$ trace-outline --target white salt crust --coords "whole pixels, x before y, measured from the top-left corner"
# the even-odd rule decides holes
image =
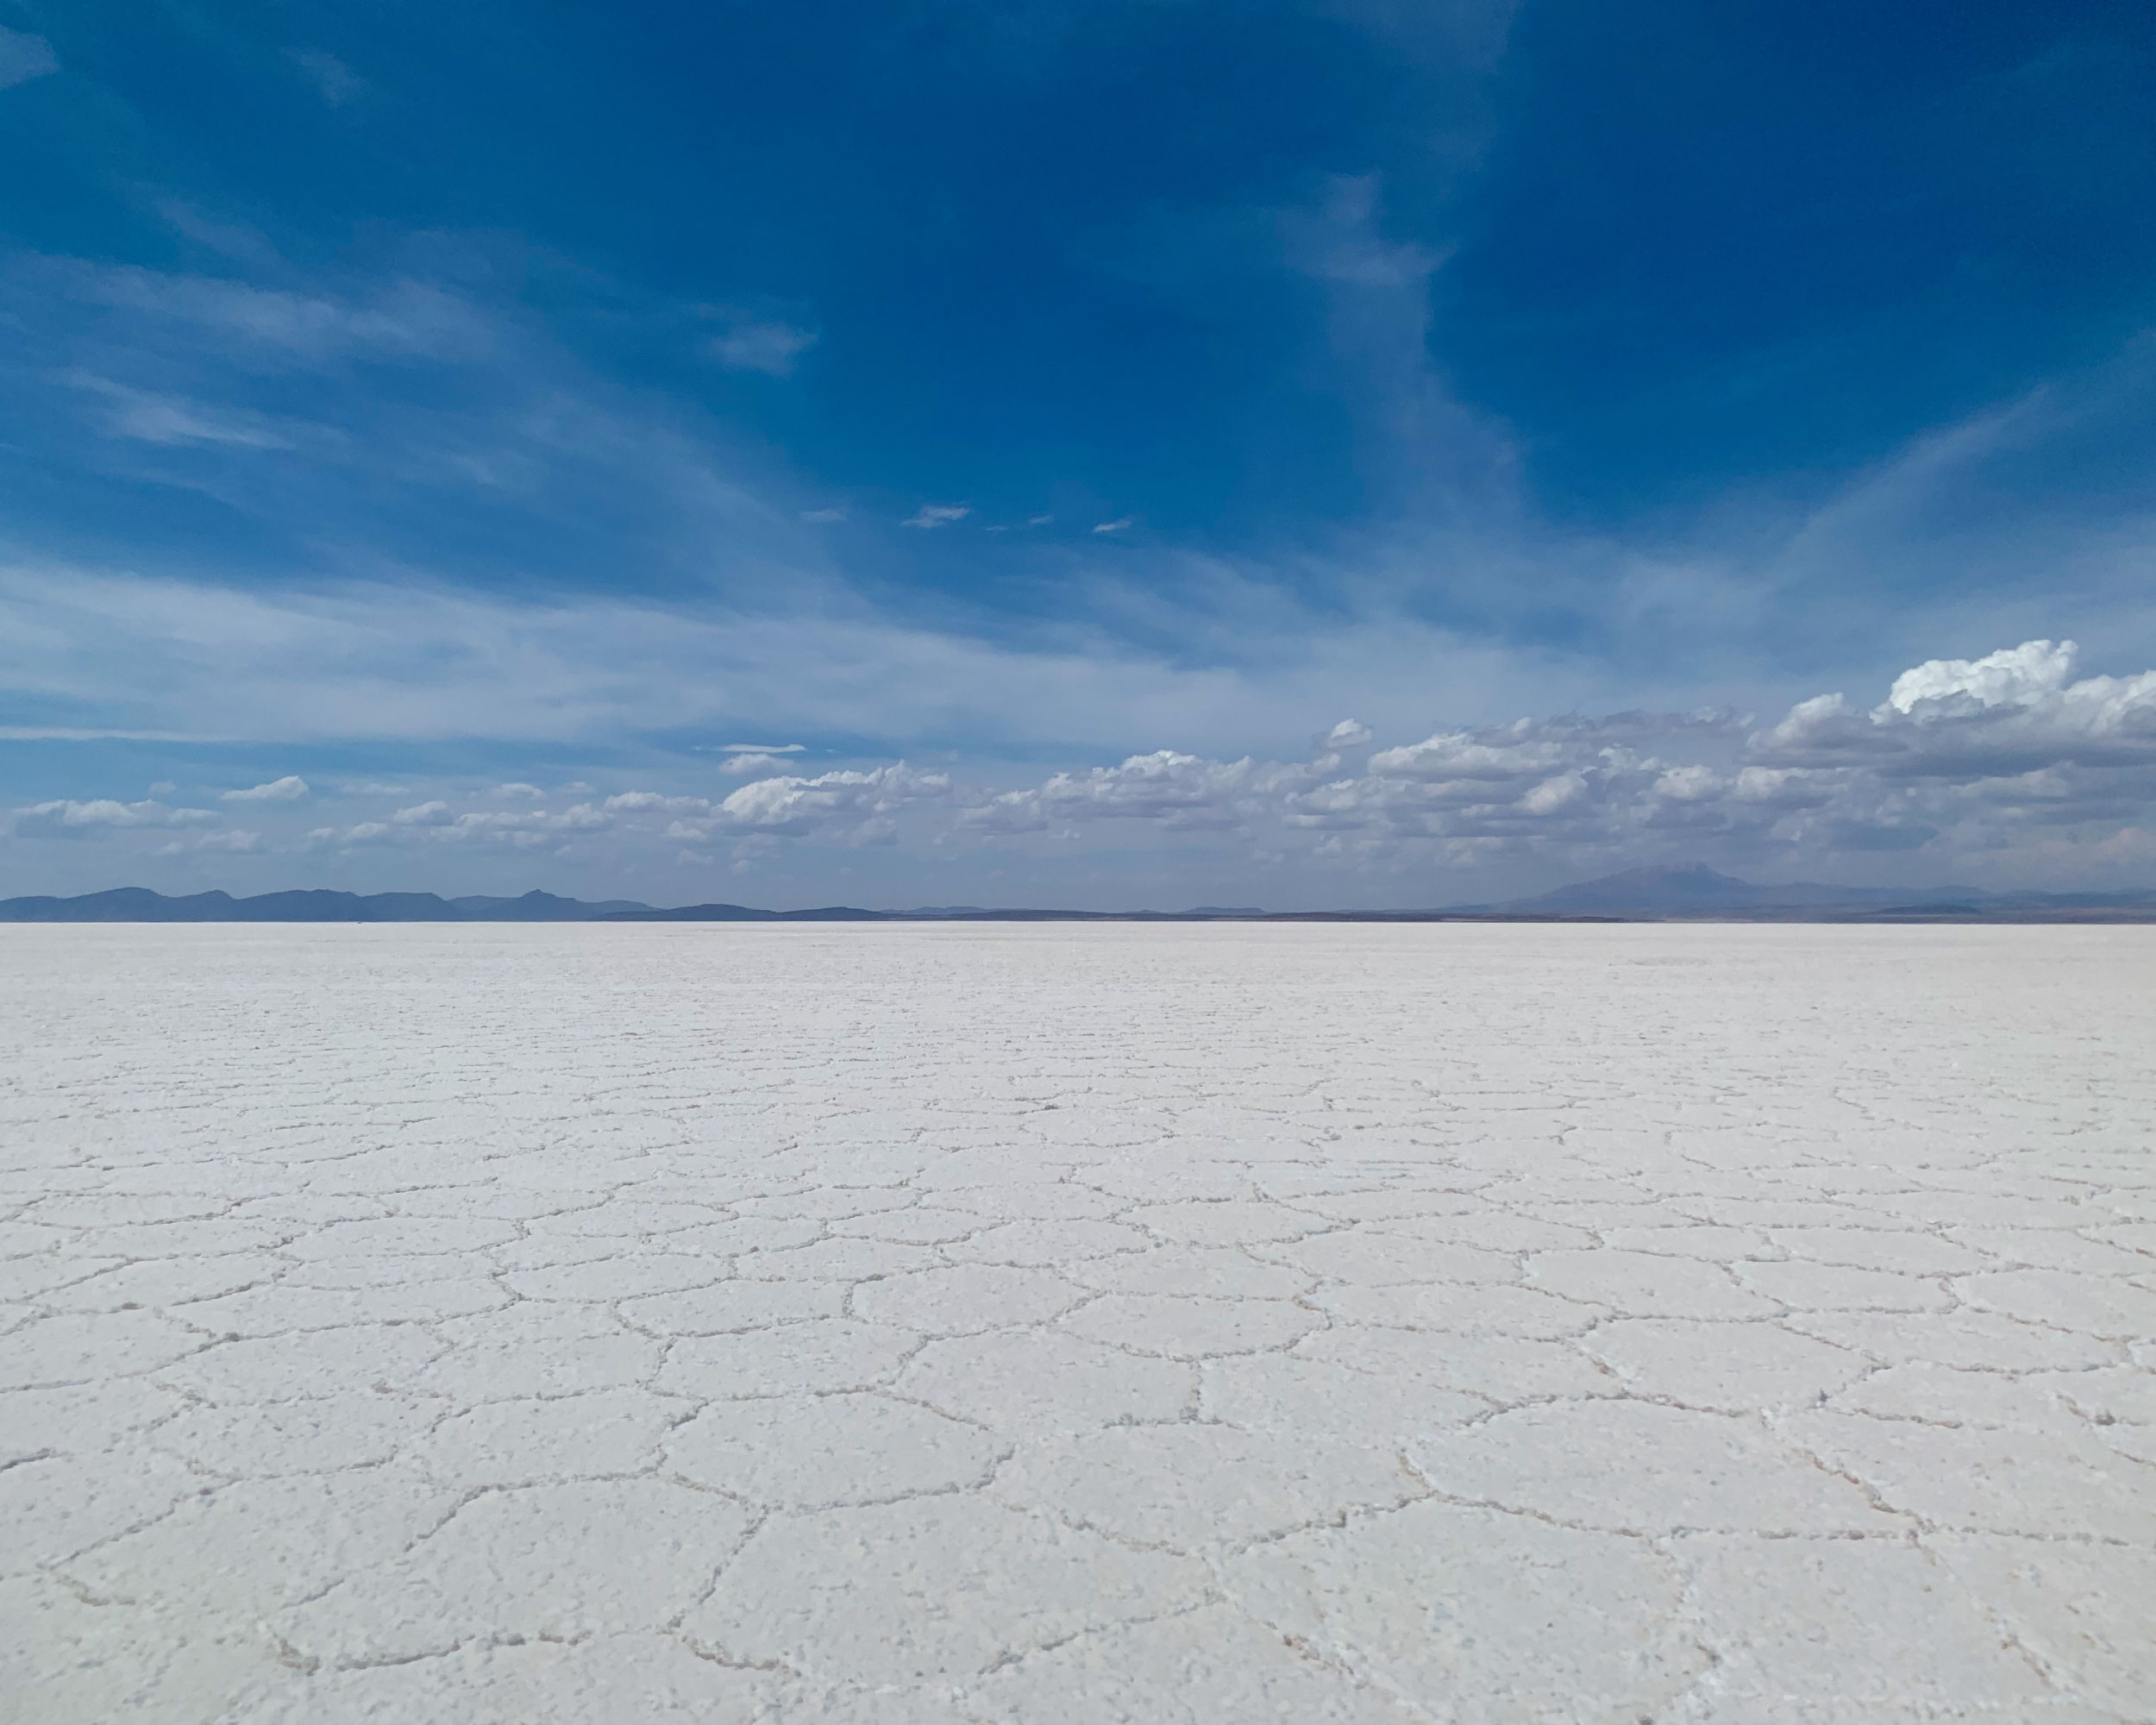
[[[740,1721],[936,1722],[2135,1721],[2156,1707],[2156,929],[1044,925],[761,927],[0,928],[0,1716],[52,1725]]]

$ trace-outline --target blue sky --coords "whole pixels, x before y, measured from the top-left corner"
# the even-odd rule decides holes
[[[0,890],[426,887],[761,901],[1443,904],[1645,862],[1703,860],[1758,877],[2080,885],[2156,880],[2156,28],[2144,6],[1275,3],[562,6],[0,4]]]

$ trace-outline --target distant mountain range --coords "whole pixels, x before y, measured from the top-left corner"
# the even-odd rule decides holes
[[[1633,919],[1727,919],[1751,920],[2021,920],[2156,919],[2156,889],[2059,894],[2028,891],[1996,893],[1964,886],[1923,888],[1843,887],[1809,882],[1756,884],[1698,865],[1634,869],[1525,899],[1483,906],[1457,907],[1508,915],[1613,915]]]
[[[623,912],[642,912],[649,907],[631,900],[587,902],[535,891],[516,898],[477,896],[445,900],[431,893],[387,893],[367,895],[326,890],[293,890],[236,900],[221,890],[175,898],[136,887],[71,897],[22,897],[0,900],[0,922],[538,922],[587,921]]]
[[[1928,888],[1840,887],[1814,883],[1758,884],[1692,865],[1631,869],[1521,900],[1421,910],[1265,913],[1255,907],[1199,906],[1182,912],[1116,912],[950,906],[886,912],[841,906],[781,912],[718,902],[662,909],[631,900],[586,901],[533,891],[518,897],[469,896],[447,900],[429,893],[360,894],[325,890],[288,891],[237,899],[220,891],[173,898],[135,887],[70,897],[22,897],[0,900],[0,923],[245,923],[565,922],[1164,921],[1710,920],[1874,922],[2156,922],[2156,889],[2091,893],[1990,892],[1953,886]]]

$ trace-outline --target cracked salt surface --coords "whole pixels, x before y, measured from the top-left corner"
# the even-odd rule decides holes
[[[2156,930],[1374,926],[638,927],[7,927],[0,948],[0,1718],[28,1722],[834,1722],[1999,1721],[2156,1720]]]

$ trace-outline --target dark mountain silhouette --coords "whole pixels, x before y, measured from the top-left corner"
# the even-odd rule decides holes
[[[535,891],[518,897],[469,896],[448,900],[430,893],[387,893],[367,895],[327,890],[293,890],[236,899],[220,890],[174,898],[134,887],[66,898],[43,896],[0,900],[0,922],[246,922],[588,921],[624,910],[646,908],[632,900],[587,902]]]
[[[1633,869],[1501,905],[1507,911],[1709,910],[1745,908],[1849,906],[1975,899],[1985,896],[1969,888],[1847,888],[1807,882],[1764,886],[1723,874],[1701,864]]]
[[[905,919],[911,913],[880,912],[848,906],[837,906],[780,912],[724,903],[713,903],[667,909],[654,909],[644,906],[609,912],[599,919],[609,921],[718,921],[738,922],[870,921]]]
[[[1583,921],[1639,920],[2071,922],[2156,921],[2156,889],[2067,893],[1988,892],[1953,885],[1928,888],[1843,887],[1806,882],[1762,885],[1691,865],[1635,869],[1510,902],[1424,909],[1264,912],[1244,907],[1198,906],[1184,912],[946,907],[887,912],[840,905],[784,912],[720,902],[661,909],[630,900],[585,901],[535,891],[516,897],[473,895],[446,900],[430,893],[354,894],[327,890],[295,890],[236,899],[221,890],[172,898],[135,887],[70,897],[32,896],[0,900],[0,923],[806,922],[962,921],[1200,921],[1219,919],[1271,922]]]
[[[1647,919],[1734,917],[1747,919],[1833,920],[1893,919],[2008,919],[2019,915],[2057,920],[2083,913],[2131,915],[2156,911],[2156,892],[2130,890],[2106,893],[1989,892],[1957,884],[1927,888],[1850,887],[1808,882],[1760,885],[1695,864],[1635,869],[1567,886],[1536,896],[1473,908],[1501,915],[1594,914]]]

